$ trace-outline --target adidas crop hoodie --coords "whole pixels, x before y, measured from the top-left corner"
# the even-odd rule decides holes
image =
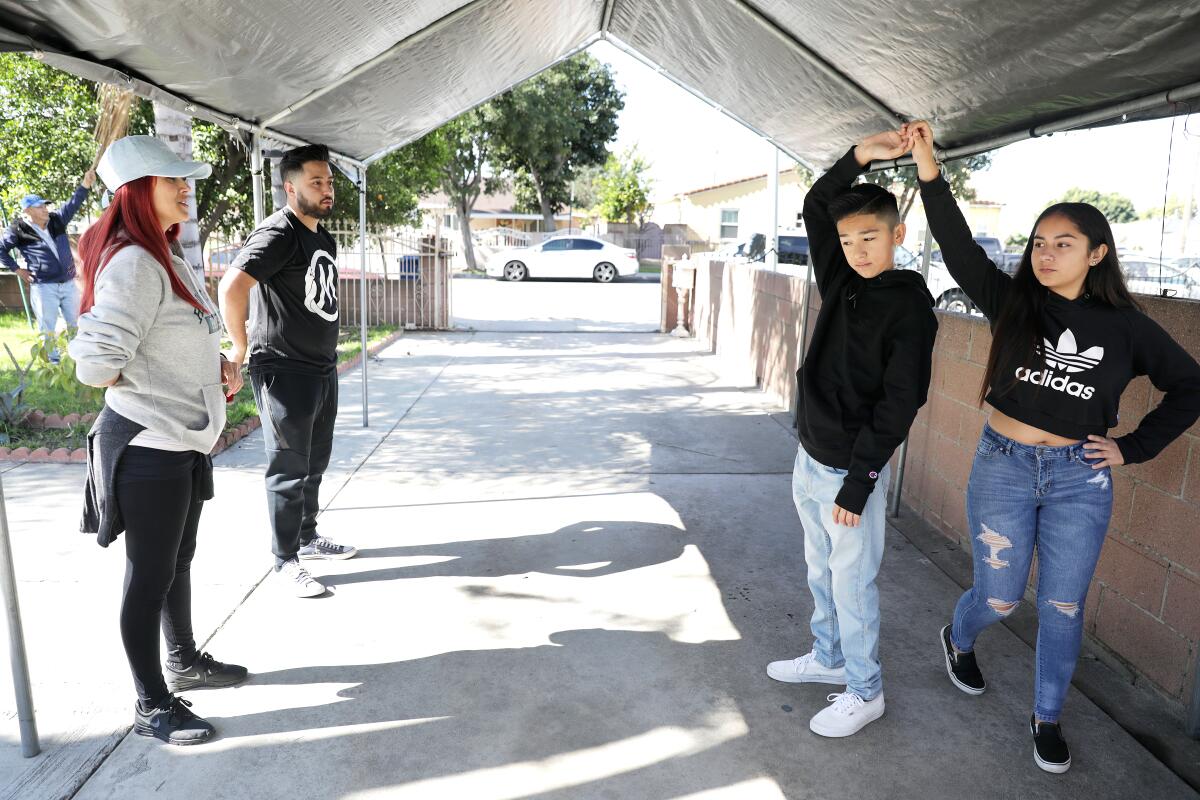
[[[1094,301],[1087,294],[1072,301],[1048,290],[1041,323],[1045,336],[1034,368],[1013,364],[1003,368],[1008,380],[997,381],[986,397],[987,403],[1010,417],[1055,435],[1081,440],[1092,434],[1103,436],[1118,423],[1118,405],[1124,389],[1133,378],[1145,374],[1164,395],[1160,404],[1143,418],[1137,429],[1115,440],[1127,464],[1141,463],[1154,457],[1200,417],[1200,365],[1154,321],[1135,308],[1117,308]],[[975,241],[945,179],[941,176],[920,186],[928,222],[943,252],[946,266],[965,293],[994,325],[1012,286],[1012,278],[994,265]]]

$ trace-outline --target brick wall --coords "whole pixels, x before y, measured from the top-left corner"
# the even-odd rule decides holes
[[[1149,463],[1114,469],[1114,513],[1085,612],[1086,632],[1093,643],[1129,667],[1140,680],[1148,680],[1164,695],[1180,705],[1189,701],[1200,644],[1200,422]],[[989,329],[983,319],[940,313],[929,398],[911,430],[902,498],[906,505],[945,535],[969,550],[964,490],[986,414],[976,401],[990,342]],[[800,312],[804,297],[803,280],[742,265],[701,264],[694,297],[689,304],[689,327],[719,355],[734,379],[758,383],[779,406],[790,409],[794,403]],[[1192,354],[1200,358],[1200,302],[1140,297],[1146,311]],[[1162,397],[1144,376],[1131,383],[1121,399],[1119,435],[1132,430]],[[820,304],[814,288],[809,315],[810,331]]]
[[[1093,639],[1174,701],[1189,702],[1200,639],[1200,427],[1198,423],[1149,463],[1113,469],[1114,503],[1112,520],[1085,611],[1085,630]],[[986,414],[975,403],[990,343],[989,329],[981,319],[941,313],[929,400],[912,427],[902,500],[949,538],[969,547],[964,498],[966,480]],[[1200,356],[1200,303],[1143,297],[1144,309],[1192,354]],[[1130,432],[1162,397],[1144,376],[1130,383],[1120,402],[1120,423],[1112,435]]]

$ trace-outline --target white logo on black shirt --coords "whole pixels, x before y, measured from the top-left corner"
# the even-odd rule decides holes
[[[1083,372],[1100,364],[1104,355],[1104,347],[1094,346],[1080,353],[1074,335],[1070,329],[1065,329],[1059,338],[1057,345],[1053,345],[1045,338],[1042,353],[1046,366],[1045,370],[1032,370],[1020,366],[1016,371],[1016,376],[1019,380],[1065,393],[1083,399],[1090,399],[1094,394],[1096,388],[1071,380],[1070,374]],[[1060,369],[1068,374],[1060,375],[1055,374],[1054,369]]]
[[[1048,339],[1044,339],[1044,356],[1048,366],[1062,369],[1069,373],[1077,373],[1097,366],[1102,360],[1104,353],[1104,347],[1093,346],[1079,354],[1075,337],[1070,329],[1065,329],[1059,339],[1057,346],[1052,345]]]
[[[339,316],[337,289],[337,268],[333,258],[325,250],[317,250],[313,255],[305,277],[305,308],[328,322],[337,321]]]

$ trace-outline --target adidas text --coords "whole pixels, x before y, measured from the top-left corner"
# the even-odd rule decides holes
[[[1089,399],[1093,396],[1095,389],[1091,386],[1087,386],[1071,380],[1068,375],[1057,375],[1049,369],[1033,371],[1025,367],[1021,367],[1016,370],[1016,377],[1020,380],[1033,384],[1043,386],[1084,399]]]

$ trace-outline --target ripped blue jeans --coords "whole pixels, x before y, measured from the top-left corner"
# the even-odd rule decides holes
[[[1038,633],[1036,651],[1034,712],[1041,721],[1058,721],[1078,657],[1083,635],[1085,599],[1106,534],[1113,504],[1110,468],[1093,469],[1081,444],[1063,447],[1032,446],[1019,443],[985,427],[977,448],[967,492],[967,513],[973,548],[974,585],[957,601],[950,638],[961,651],[971,651],[980,632],[1012,613],[1024,596],[1034,552],[1038,555],[1037,586]]]

